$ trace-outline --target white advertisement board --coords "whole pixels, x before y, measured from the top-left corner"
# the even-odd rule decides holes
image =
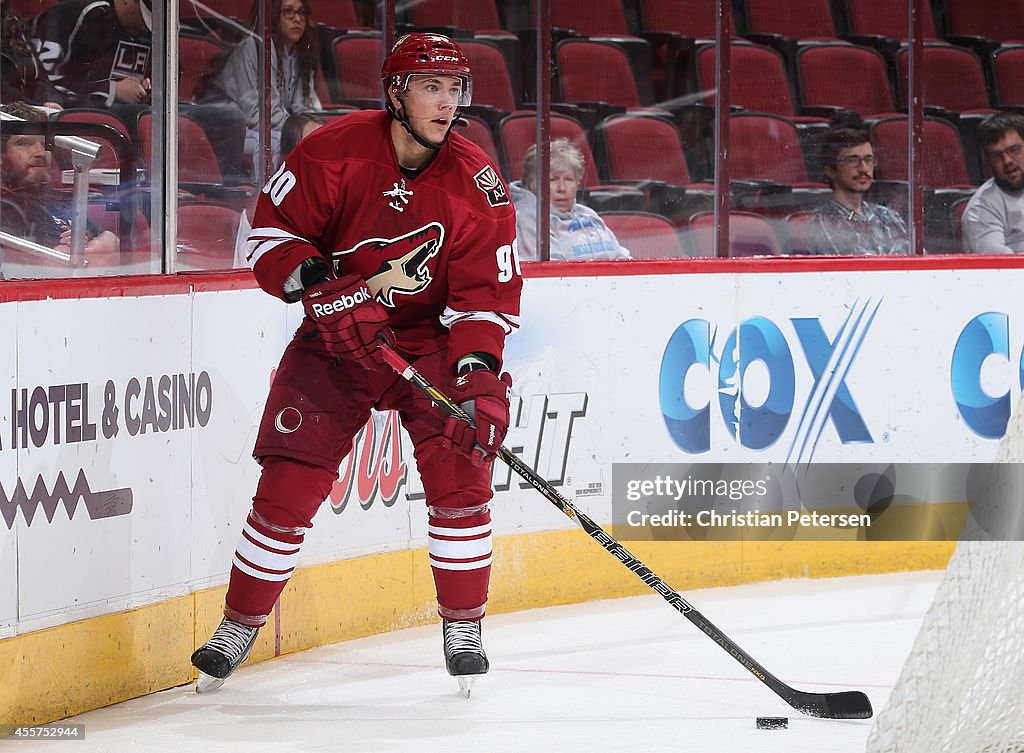
[[[901,271],[650,275],[528,279],[524,290],[522,331],[508,341],[506,367],[514,375],[513,424],[505,444],[598,521],[610,519],[613,462],[989,462],[1021,390],[1024,334],[1023,270]],[[0,520],[0,638],[125,608],[222,583],[258,478],[258,467],[250,454],[272,372],[302,313],[254,289],[0,304],[0,336],[9,355],[0,372]],[[304,545],[302,565],[424,545],[427,514],[409,443],[393,414],[376,414],[361,435]],[[495,467],[494,524],[497,535],[572,526],[556,509],[499,465]]]

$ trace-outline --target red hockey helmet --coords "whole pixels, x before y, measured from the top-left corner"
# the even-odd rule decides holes
[[[387,102],[387,92],[394,91],[398,96],[405,91],[409,76],[431,74],[457,77],[462,81],[463,91],[458,103],[459,107],[469,106],[472,98],[472,78],[468,59],[458,45],[448,37],[440,34],[415,32],[404,35],[397,39],[383,63],[381,73]]]

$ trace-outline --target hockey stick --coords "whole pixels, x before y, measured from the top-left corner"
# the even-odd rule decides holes
[[[503,445],[497,452],[497,456],[567,516],[577,522],[586,533],[686,618],[797,711],[813,717],[837,719],[864,719],[873,716],[869,698],[861,691],[846,691],[831,693],[816,693],[797,690],[778,679],[744,651],[681,596],[585,514]],[[433,402],[450,416],[472,423],[470,416],[433,385],[389,346],[382,341],[380,347],[384,360],[400,375],[428,396]]]

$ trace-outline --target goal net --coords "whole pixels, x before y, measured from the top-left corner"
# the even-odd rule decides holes
[[[991,540],[992,525],[980,526],[973,519],[956,549],[891,696],[869,734],[867,753],[1024,753],[1024,542]],[[1013,416],[996,458],[997,468],[1020,470],[1024,465],[1024,401]],[[993,473],[1010,492],[1001,494],[1009,528],[1018,527],[1024,508],[1024,488],[1018,483],[1009,483],[1018,473]]]

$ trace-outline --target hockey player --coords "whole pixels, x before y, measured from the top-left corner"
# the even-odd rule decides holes
[[[472,80],[468,62],[458,45],[443,35],[412,33],[398,39],[381,67],[387,110],[354,113],[321,128],[300,143],[263,188],[246,249],[262,289],[286,301],[302,301],[307,315],[285,352],[268,397],[254,452],[262,467],[261,478],[232,563],[223,619],[212,638],[191,657],[200,674],[198,692],[217,687],[244,661],[294,567],[305,533],[372,408],[398,410],[412,441],[426,496],[429,525],[428,547],[442,624],[446,667],[468,694],[466,679],[488,672],[488,662],[481,640],[491,563],[490,464],[508,429],[511,378],[501,370],[504,338],[518,327],[521,281],[516,250],[515,213],[497,170],[480,149],[451,130],[461,108],[471,102]],[[388,340],[425,375],[475,415],[475,425],[448,418],[382,361],[377,337]]]

